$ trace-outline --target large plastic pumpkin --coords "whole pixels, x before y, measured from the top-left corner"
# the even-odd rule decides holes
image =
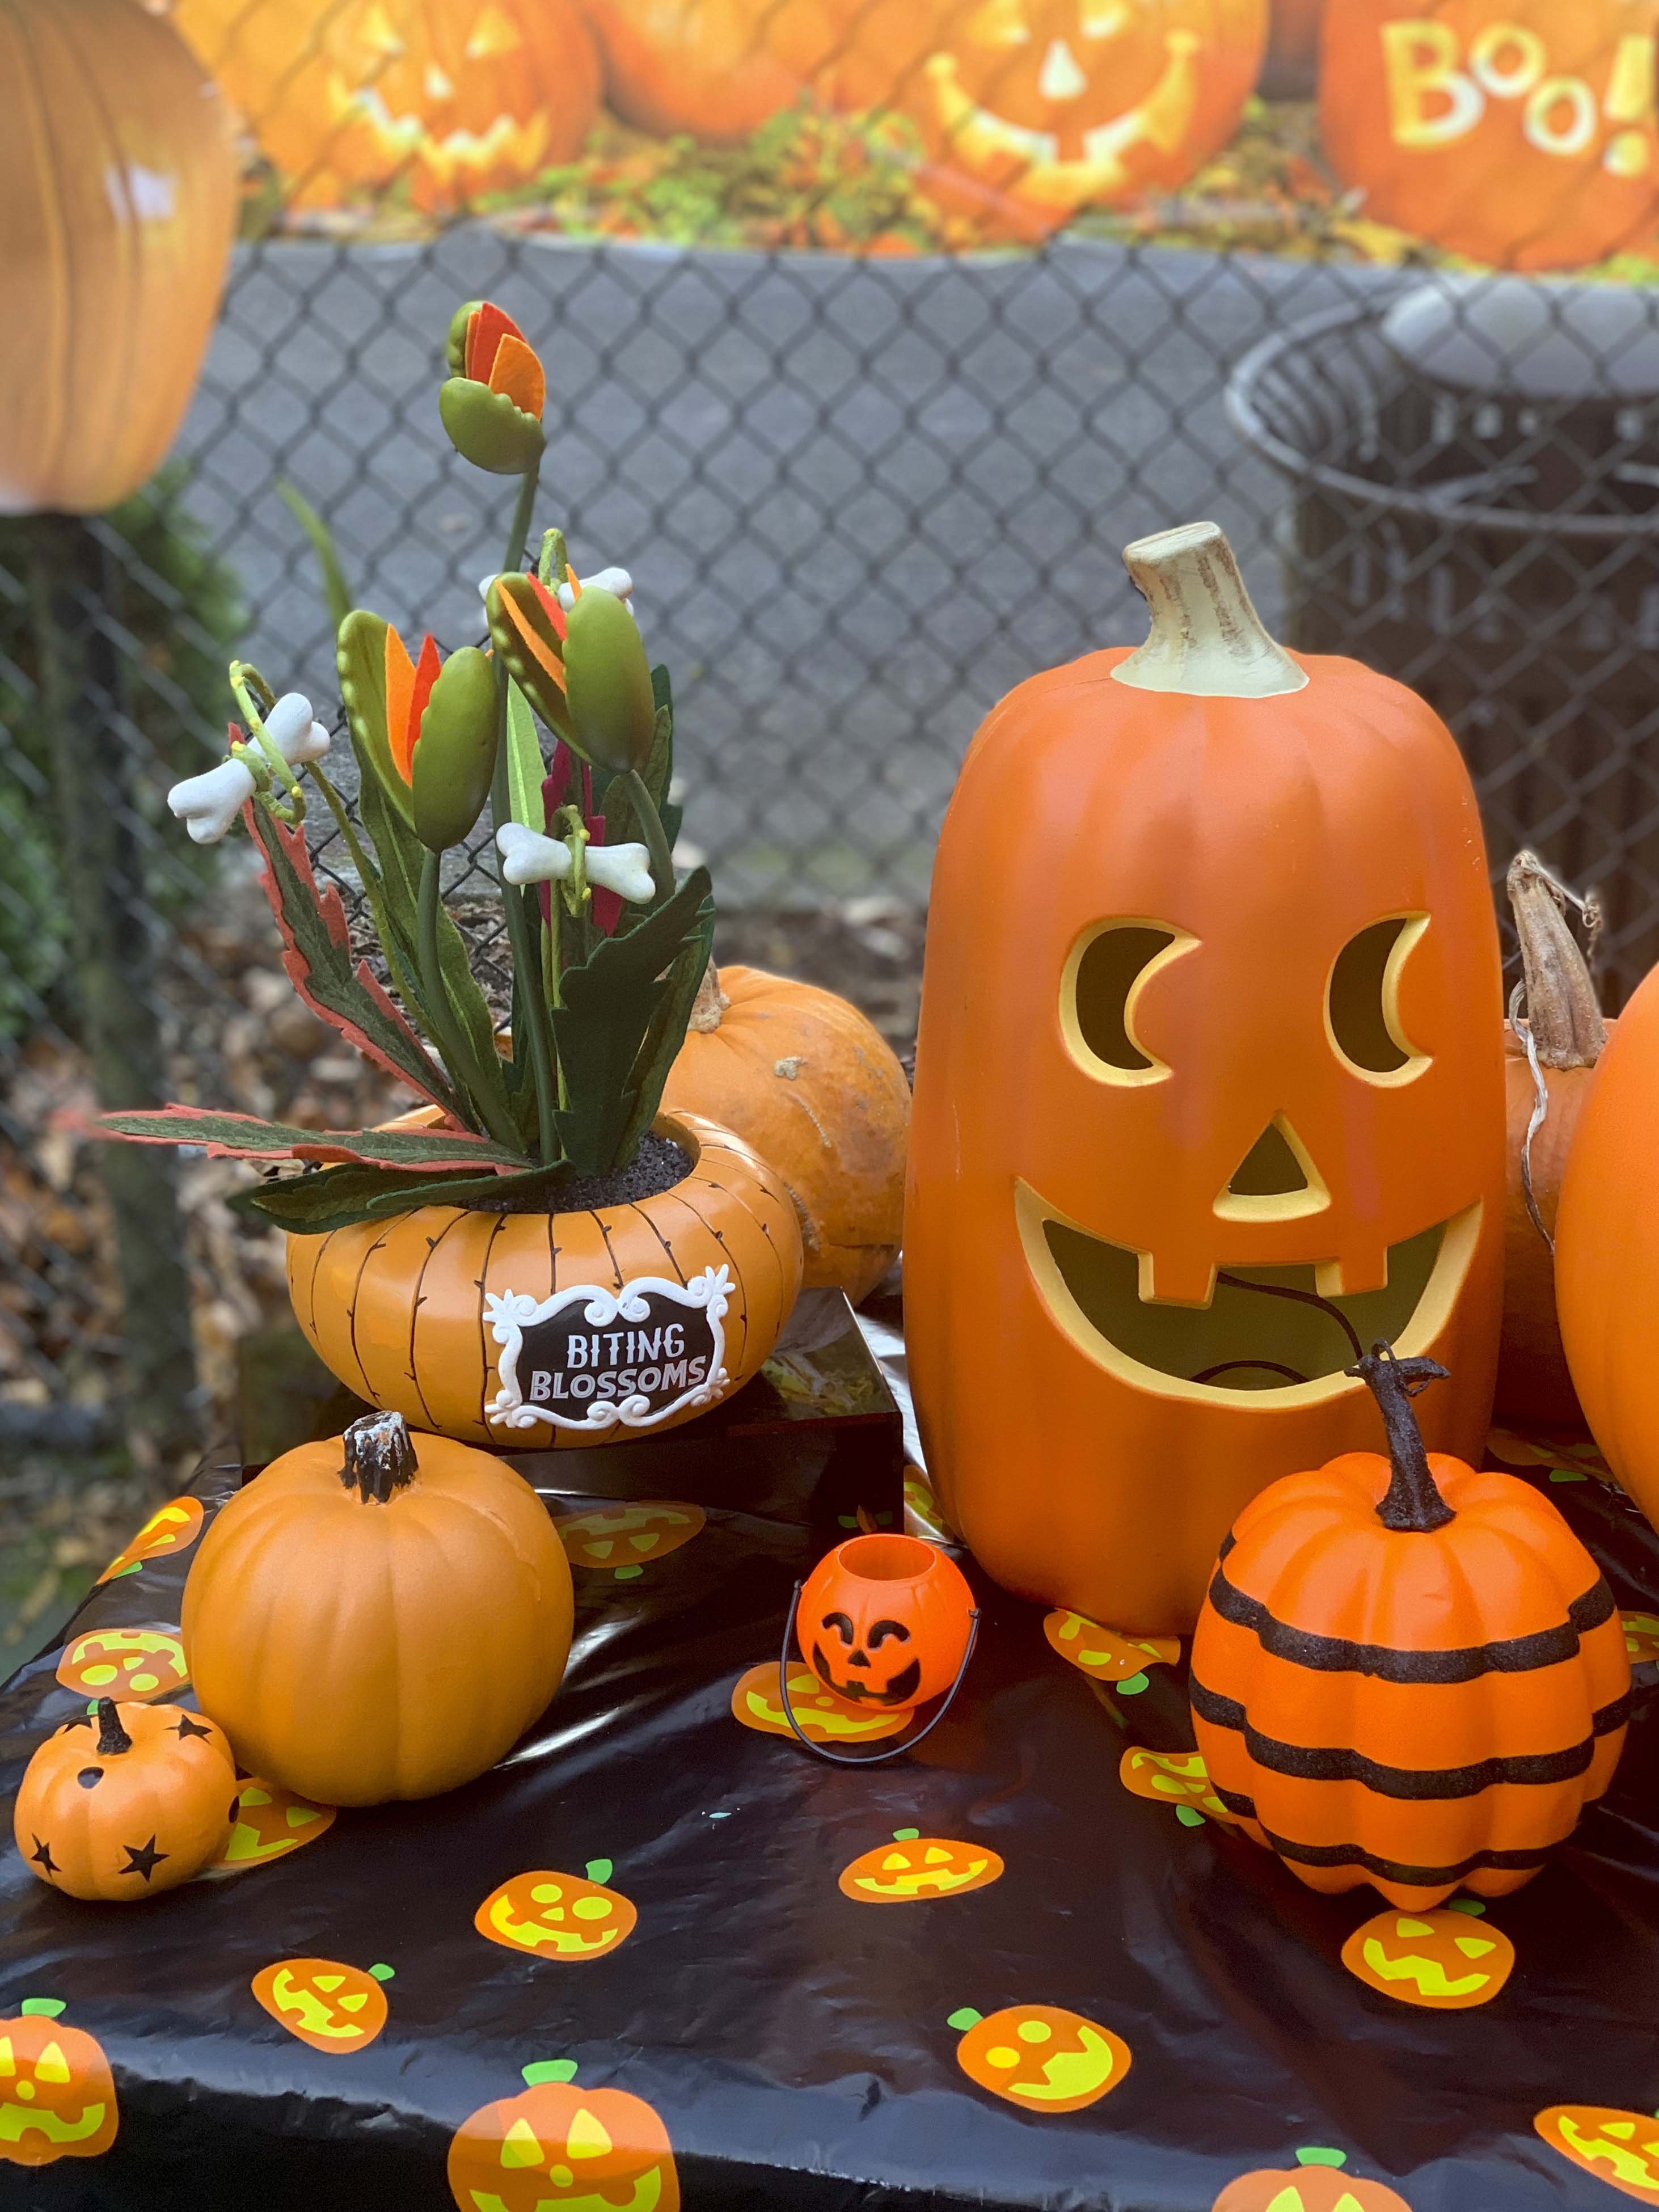
[[[1655,1524],[1659,1524],[1659,1359],[1655,1356],[1654,1314],[1659,1297],[1659,1177],[1654,1171],[1655,1133],[1659,1125],[1659,969],[1641,983],[1614,1027],[1577,1125],[1561,1186],[1557,1218],[1555,1287],[1561,1336],[1573,1384],[1591,1431],[1617,1479]]]
[[[1183,1630],[1195,1619],[1216,1547],[1248,1498],[1278,1476],[1364,1443],[1374,1419],[1343,1328],[1317,1301],[1332,1299],[1360,1336],[1438,1356],[1459,1378],[1428,1414],[1434,1443],[1474,1456],[1486,1433],[1501,1294],[1504,1135],[1498,950],[1475,798],[1453,738],[1407,690],[1345,659],[1287,656],[1264,635],[1219,531],[1201,524],[1132,546],[1127,559],[1154,611],[1151,641],[1036,677],[996,708],[969,749],[941,836],[930,905],[905,1228],[907,1339],[928,1467],[943,1508],[988,1571],[1012,1589],[1138,1635]]]
[[[1659,201],[1659,139],[1656,136],[1656,15],[1651,6],[1626,0],[1333,0],[1324,17],[1320,102],[1325,149],[1343,184],[1364,193],[1364,213],[1479,261],[1523,270],[1589,264],[1626,246],[1648,229]]]
[[[608,105],[625,121],[659,136],[687,134],[708,145],[738,143],[770,117],[806,96],[843,47],[868,0],[587,0],[587,10],[603,52]]]
[[[0,322],[0,513],[100,511],[125,499],[151,475],[167,453],[187,406],[217,309],[233,234],[239,187],[231,131],[224,104],[176,33],[129,0],[5,0],[0,6],[0,86],[4,88],[0,144],[0,266],[3,266],[5,312]]]
[[[177,21],[247,119],[263,149],[291,181],[293,204],[329,206],[402,179],[416,206],[444,211],[487,193],[531,182],[543,167],[570,159],[580,149],[598,110],[599,64],[592,40],[575,0],[178,0]]]
[[[219,1718],[243,1763],[291,1790],[334,1807],[425,1797],[454,1787],[493,1765],[544,1709],[562,1678],[571,1638],[573,1603],[569,1567],[550,1516],[531,1486],[495,1459],[439,1437],[410,1437],[400,1414],[367,1415],[339,1437],[302,1446],[276,1460],[222,1509],[204,1540],[186,1583],[181,1628],[200,1697]]]

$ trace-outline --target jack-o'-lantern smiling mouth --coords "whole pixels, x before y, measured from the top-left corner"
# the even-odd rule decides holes
[[[1162,1302],[1141,1295],[1144,1255],[1085,1230],[1047,1205],[1028,1185],[1016,1183],[1016,1212],[1027,1263],[1051,1316],[1087,1356],[1142,1391],[1200,1401],[1276,1407],[1313,1403],[1363,1386],[1346,1376],[1360,1347],[1384,1338],[1404,1357],[1428,1350],[1447,1322],[1474,1255],[1482,1213],[1480,1203],[1389,1247],[1387,1281],[1382,1289],[1350,1294],[1320,1292],[1320,1267],[1231,1265],[1218,1271],[1212,1299],[1204,1307]]]

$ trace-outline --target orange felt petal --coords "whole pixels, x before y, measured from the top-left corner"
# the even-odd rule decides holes
[[[469,320],[465,349],[465,374],[475,381],[488,382],[500,343],[505,337],[523,337],[515,323],[493,302],[483,302]]]
[[[501,593],[499,604],[519,638],[532,657],[562,690],[567,686],[562,659],[548,647],[509,595]]]
[[[398,634],[388,625],[386,635],[385,662],[387,742],[392,762],[405,784],[411,781],[412,737],[410,725],[410,709],[415,685],[415,668]]]
[[[525,413],[539,421],[545,402],[545,373],[538,354],[523,338],[507,334],[501,338],[489,373],[489,385],[490,391],[505,394]]]

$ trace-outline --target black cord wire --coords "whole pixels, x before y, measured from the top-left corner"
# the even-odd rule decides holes
[[[1200,1383],[1209,1382],[1224,1374],[1244,1369],[1270,1372],[1282,1376],[1297,1384],[1305,1383],[1310,1378],[1287,1364],[1273,1361],[1255,1359],[1239,1359],[1223,1363],[1206,1370],[1190,1379]]]
[[[1219,1270],[1217,1278],[1218,1285],[1279,1297],[1310,1305],[1335,1322],[1345,1331],[1356,1364],[1364,1357],[1364,1348],[1352,1323],[1334,1302],[1319,1294],[1288,1285],[1260,1283]]]

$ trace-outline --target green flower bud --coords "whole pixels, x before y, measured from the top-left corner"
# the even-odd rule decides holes
[[[507,475],[522,475],[538,462],[546,442],[540,421],[520,409],[506,392],[492,392],[482,382],[456,375],[440,387],[439,410],[450,441],[463,458],[488,472]]]
[[[497,747],[499,705],[495,672],[487,655],[474,647],[459,648],[442,666],[422,714],[412,754],[412,794],[414,828],[422,842],[434,852],[461,843],[475,826],[489,798]]]
[[[575,748],[592,762],[614,770],[641,769],[650,756],[656,711],[649,667],[636,623],[624,602],[606,590],[585,589],[568,616],[563,653],[566,692]]]

